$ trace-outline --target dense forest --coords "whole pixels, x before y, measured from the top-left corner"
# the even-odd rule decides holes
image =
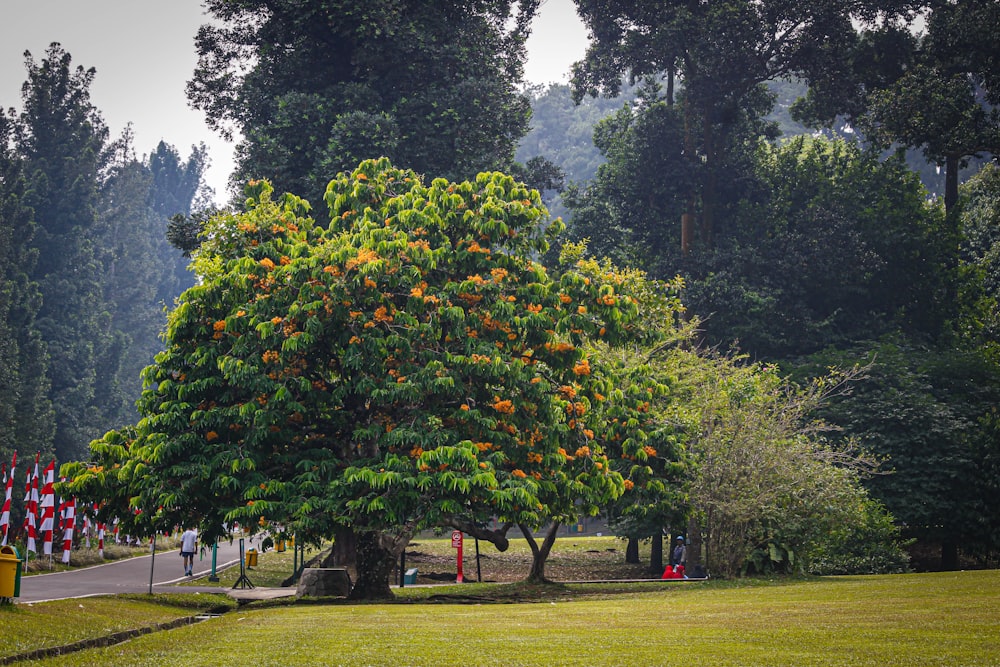
[[[355,172],[362,160],[383,157],[429,181],[474,181],[480,172],[498,170],[540,191],[553,218],[552,243],[530,247],[534,257],[569,282],[566,260],[633,287],[647,333],[644,367],[672,398],[657,408],[660,462],[649,464],[643,494],[595,504],[629,538],[660,540],[660,528],[704,531],[706,546],[724,548],[707,526],[737,503],[721,496],[706,464],[754,441],[781,443],[774,456],[805,463],[757,483],[777,489],[827,456],[838,471],[850,470],[859,490],[828,503],[864,507],[845,539],[882,544],[896,530],[920,567],[995,565],[1000,556],[1000,7],[992,0],[950,2],[576,2],[593,41],[568,85],[524,89],[523,49],[538,2],[439,3],[376,1],[360,11],[353,2],[207,1],[214,22],[197,36],[198,64],[186,92],[219,132],[239,131],[234,189],[251,182],[248,200],[211,219],[200,194],[205,148],[195,147],[186,159],[164,142],[139,159],[128,135],[112,139],[87,94],[96,72],[76,66],[55,43],[38,63],[29,57],[22,109],[0,115],[0,458],[35,449],[63,461],[108,455],[130,426],[170,404],[150,387],[140,400],[140,373],[168,343],[178,350],[190,341],[169,336],[205,334],[211,340],[210,321],[185,320],[204,294],[226,294],[218,268],[233,250],[219,241],[272,205],[257,179],[277,193],[295,193],[274,205],[296,220],[307,212],[325,224],[327,205],[346,221],[357,211],[337,206],[357,182],[401,176],[381,163]],[[855,490],[854,482],[824,472],[784,494],[751,499],[771,512],[732,519],[732,527],[759,536],[725,566],[727,572],[794,568],[796,545],[808,532],[815,563],[822,548],[804,516],[778,512],[793,495],[831,493],[834,478]],[[186,267],[193,256],[203,286],[188,291],[166,340],[167,311],[195,279]],[[633,492],[635,453],[622,453],[624,488]],[[182,372],[150,366],[164,393]],[[847,379],[825,392],[822,378],[839,371]],[[266,494],[248,487],[234,509]],[[525,520],[525,528],[553,520],[556,511]],[[327,193],[327,184],[340,173],[340,200]],[[287,522],[319,525],[288,509]],[[360,526],[356,504],[341,510]],[[331,532],[344,529],[335,519],[323,524]],[[863,555],[825,556],[840,563]]]

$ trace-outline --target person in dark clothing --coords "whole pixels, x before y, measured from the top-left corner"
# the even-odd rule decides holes
[[[671,563],[675,568],[678,566],[686,566],[686,545],[683,536],[678,536],[671,558]]]

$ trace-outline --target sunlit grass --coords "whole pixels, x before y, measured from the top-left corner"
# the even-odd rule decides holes
[[[145,596],[98,597],[62,600],[33,604],[0,605],[0,657],[12,655],[43,648],[62,646],[75,642],[133,629],[150,626],[197,614],[207,610],[235,606],[234,602],[224,596],[210,595],[160,596]]]
[[[568,598],[577,587],[558,587],[559,596],[539,602],[508,604],[369,604],[299,605],[258,609],[244,608],[198,625],[142,637],[124,645],[63,656],[48,665],[236,665],[259,664],[304,665],[661,665],[665,666],[794,665],[844,665],[983,666],[1000,664],[1000,571],[828,578],[814,580],[680,585],[635,593],[576,599]],[[489,585],[447,587],[448,593],[477,592],[486,595]]]

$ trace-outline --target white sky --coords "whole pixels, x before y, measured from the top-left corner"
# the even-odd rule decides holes
[[[72,57],[74,66],[95,67],[97,72],[91,88],[91,98],[115,137],[131,122],[135,136],[135,150],[141,155],[150,153],[161,139],[176,147],[185,160],[192,146],[202,142],[208,146],[212,163],[205,177],[220,201],[224,199],[226,182],[233,165],[232,146],[206,127],[203,113],[189,108],[184,90],[197,62],[193,39],[199,26],[207,21],[200,0],[0,0],[0,108],[21,108],[20,88],[27,77],[23,53],[29,50],[36,64],[42,60],[50,42],[59,42]],[[529,57],[525,68],[527,80],[532,83],[567,82],[570,65],[583,57],[587,44],[587,33],[575,12],[573,0],[544,0],[528,43]]]

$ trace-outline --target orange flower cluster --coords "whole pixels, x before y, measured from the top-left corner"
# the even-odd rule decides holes
[[[218,438],[218,436],[217,432],[213,431],[209,431],[206,435],[206,439],[208,442],[212,442]]]
[[[529,452],[527,455],[527,461],[530,463],[542,463],[543,457],[540,453],[534,452]]]
[[[590,456],[591,452],[589,446],[584,445],[577,449],[575,453],[576,457],[585,457]]]
[[[430,250],[430,245],[428,241],[421,238],[420,240],[408,242],[408,247],[413,248],[417,248],[428,251]]]
[[[585,358],[575,364],[573,370],[574,374],[579,376],[584,375],[590,375],[591,371],[589,364],[589,360]]]
[[[512,471],[512,475],[519,478],[524,478],[527,476],[525,472],[520,469],[515,469]]]
[[[625,478],[624,483],[624,487],[626,491],[631,490],[634,488],[634,483],[630,480]]]
[[[375,310],[374,317],[375,321],[382,322],[392,322],[394,318],[388,312],[387,308],[384,305]]]
[[[342,273],[338,266],[328,265],[324,267],[323,271],[334,276],[341,276]]]
[[[515,409],[511,400],[502,400],[498,397],[494,397],[494,401],[491,406],[498,412],[505,414],[514,414]]]
[[[262,355],[262,360],[266,363],[278,362],[280,355],[276,350],[266,350]]]
[[[474,444],[480,452],[488,451],[494,448],[492,442],[475,442]]]
[[[275,265],[273,261],[268,258],[264,258],[259,261],[261,266],[270,271],[274,269]]]
[[[544,348],[552,352],[556,352],[559,353],[571,351],[576,347],[569,343],[565,342],[559,342],[557,343],[545,343]]]
[[[656,449],[648,445],[643,447],[644,452],[649,456],[654,458],[657,454],[657,450]]]
[[[539,304],[529,304],[526,306],[528,311],[537,314],[541,312],[543,308],[543,306]]]
[[[373,250],[369,248],[361,248],[358,252],[357,256],[348,260],[345,264],[346,270],[351,270],[362,264],[368,263],[380,259],[379,255]]]
[[[219,332],[224,331],[227,325],[225,320],[219,320],[214,322],[213,327],[214,331]]]
[[[613,295],[606,295],[597,299],[599,303],[606,306],[611,306],[615,305],[616,301]]]
[[[491,274],[495,282],[499,283],[500,282],[509,275],[507,270],[502,268],[495,268],[491,270]]]
[[[414,458],[418,457],[424,453],[424,450],[418,446],[414,446],[410,452],[410,456]]]
[[[573,298],[566,294],[560,294],[560,301],[565,304],[571,303],[572,299]]]

